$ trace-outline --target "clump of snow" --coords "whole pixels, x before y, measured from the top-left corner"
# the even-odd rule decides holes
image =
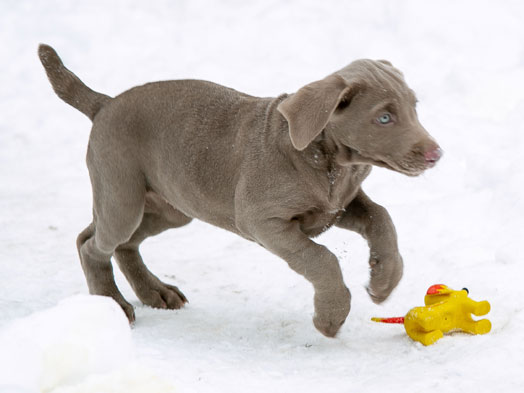
[[[61,385],[78,383],[91,374],[110,372],[127,364],[133,356],[133,347],[130,328],[127,319],[118,305],[111,298],[96,296],[78,295],[61,301],[56,307],[34,313],[27,317],[15,320],[0,331],[0,368],[2,375],[0,386],[17,386],[36,391],[48,392]]]
[[[127,319],[119,306],[111,298],[98,296],[78,295],[62,300],[55,306],[12,321],[0,330],[0,393],[142,393],[148,391],[158,393],[175,393],[174,385],[156,374],[136,360],[130,327]]]
[[[153,373],[149,370],[139,366],[133,365],[117,369],[108,373],[91,375],[84,381],[78,384],[71,386],[59,387],[50,393],[144,393],[148,392],[157,393],[174,393],[179,391],[175,389],[173,384]]]

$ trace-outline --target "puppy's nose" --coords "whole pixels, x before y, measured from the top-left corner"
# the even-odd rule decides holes
[[[442,156],[443,154],[443,150],[439,147],[434,148],[434,149],[427,151],[424,153],[424,157],[426,161],[426,165],[429,169],[430,168],[436,165],[436,164]]]

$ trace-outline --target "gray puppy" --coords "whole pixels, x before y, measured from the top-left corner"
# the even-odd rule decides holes
[[[184,226],[195,218],[228,230],[257,243],[286,261],[291,269],[304,276],[314,287],[314,326],[326,336],[334,337],[350,311],[350,292],[344,283],[339,263],[334,254],[311,239],[333,226],[358,232],[368,241],[370,249],[370,279],[368,291],[373,301],[379,303],[387,298],[402,277],[403,263],[398,248],[396,231],[387,211],[369,199],[360,186],[375,164],[415,177],[436,164],[442,154],[440,148],[417,120],[415,95],[405,82],[402,74],[387,61],[358,60],[321,80],[306,85],[293,94],[284,94],[276,98],[257,98],[207,81],[187,80],[156,82],[133,88],[114,98],[93,91],[63,65],[56,52],[48,45],[39,45],[39,55],[53,88],[59,97],[88,116],[93,122],[87,153],[87,162],[93,190],[93,221],[78,237],[77,246],[90,293],[112,297],[120,304],[130,321],[135,320],[133,308],[124,298],[115,284],[111,261],[113,256],[138,297],[144,304],[159,308],[179,309],[188,301],[177,287],[163,283],[147,269],[137,249],[142,241],[167,229]]]

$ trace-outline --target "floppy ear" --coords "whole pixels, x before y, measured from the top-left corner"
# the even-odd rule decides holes
[[[333,74],[319,81],[314,82],[303,87],[280,103],[277,108],[286,119],[288,123],[290,136],[293,146],[298,150],[303,150],[320,134],[327,124],[330,117],[349,92],[350,88],[345,80],[339,75]]]

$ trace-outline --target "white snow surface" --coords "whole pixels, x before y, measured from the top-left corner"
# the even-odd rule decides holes
[[[521,392],[524,385],[524,287],[523,283],[524,149],[524,4],[520,1],[402,0],[305,1],[117,0],[63,1],[2,0],[0,4],[0,254],[0,392],[368,392]],[[357,234],[333,228],[316,240],[336,252],[353,297],[351,314],[336,339],[325,338],[311,325],[313,288],[282,261],[255,244],[199,221],[145,241],[141,251],[150,269],[163,280],[180,286],[191,302],[179,311],[157,310],[142,306],[119,271],[115,274],[124,296],[136,306],[137,322],[131,329],[112,301],[88,296],[74,241],[91,219],[91,189],[84,161],[90,125],[90,120],[55,97],[35,52],[40,41],[55,47],[68,67],[93,89],[111,95],[148,81],[189,78],[210,80],[253,95],[268,96],[289,93],[342,67],[357,58],[388,59],[401,70],[419,98],[418,110],[421,123],[439,142],[446,153],[438,166],[415,179],[376,167],[363,185],[368,195],[388,209],[396,225],[406,272],[399,286],[384,305],[374,305],[366,294],[368,247]],[[442,282],[454,288],[469,287],[471,298],[491,302],[492,332],[480,337],[453,333],[428,348],[409,340],[402,327],[370,323],[371,316],[399,316],[422,303],[427,287]]]

